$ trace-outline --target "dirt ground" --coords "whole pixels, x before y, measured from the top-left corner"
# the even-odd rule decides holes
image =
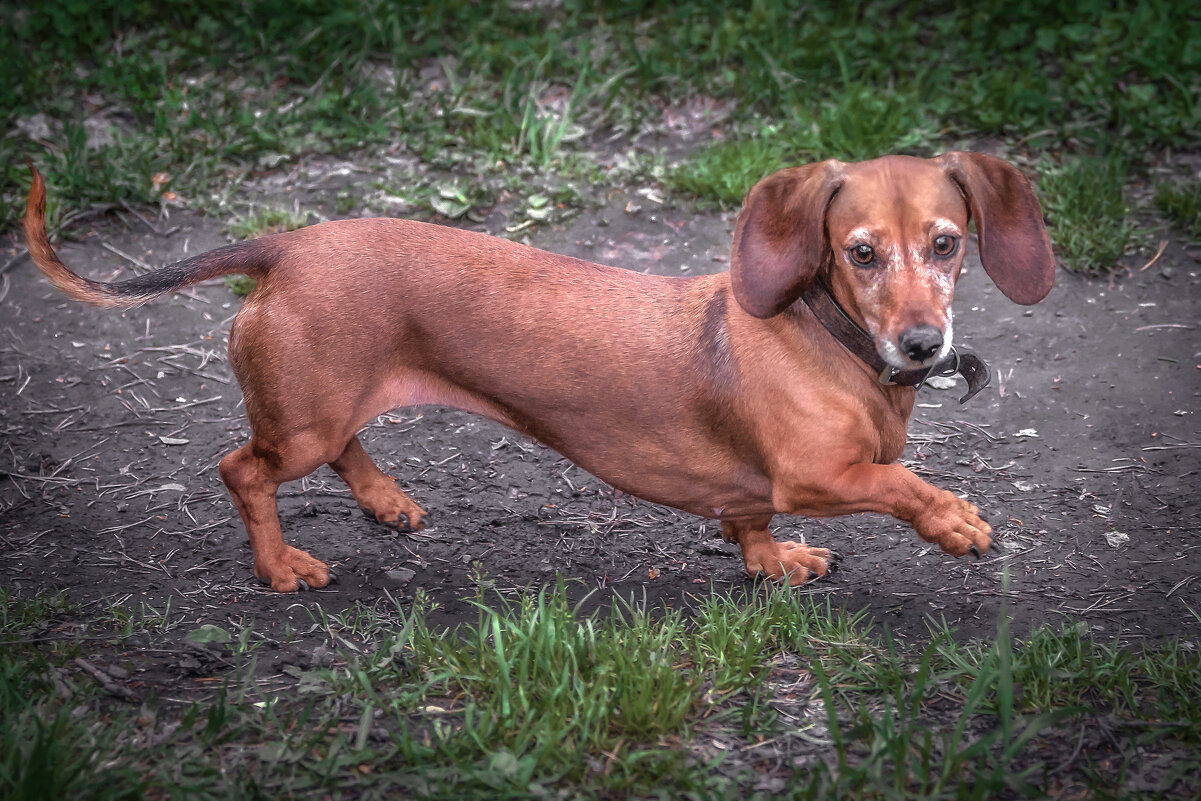
[[[247,617],[268,628],[309,625],[312,601],[333,612],[390,593],[403,602],[422,590],[439,603],[442,623],[476,615],[463,599],[472,595],[480,573],[507,596],[567,578],[571,592],[605,605],[615,593],[680,606],[746,581],[736,548],[719,540],[717,524],[620,494],[547,449],[484,419],[442,408],[402,409],[378,419],[364,431],[367,448],[436,519],[421,535],[402,535],[367,520],[328,467],[281,491],[280,514],[289,542],[334,565],[336,584],[298,597],[273,594],[254,580],[246,537],[215,470],[218,460],[248,437],[224,342],[240,301],[219,281],[122,314],[67,302],[22,258],[0,277],[0,584],[24,594],[65,588],[76,604],[161,610],[200,624]],[[978,562],[949,558],[897,521],[872,514],[825,521],[777,517],[777,534],[836,549],[844,556],[839,572],[802,590],[871,616],[904,637],[922,636],[928,619],[944,619],[966,636],[991,636],[1003,603],[1002,570],[1009,567],[1008,607],[1018,633],[1037,625],[1084,621],[1102,636],[1124,639],[1201,636],[1201,522],[1196,491],[1201,460],[1201,266],[1175,238],[1152,267],[1135,257],[1113,283],[1061,273],[1050,298],[1030,310],[1010,304],[987,280],[973,255],[956,299],[956,340],[978,352],[993,368],[993,386],[964,406],[956,404],[961,388],[921,391],[904,460],[928,480],[977,502],[997,531],[997,548]],[[532,234],[530,243],[548,250],[658,274],[683,276],[725,270],[734,216],[667,209],[644,195],[614,193],[601,207]],[[106,281],[130,276],[138,263],[157,266],[227,242],[217,222],[176,213],[152,227],[130,215],[97,217],[74,227],[60,255],[83,275]],[[333,203],[336,169],[316,161],[307,167],[317,202]],[[497,233],[505,219],[496,211],[475,228]]]

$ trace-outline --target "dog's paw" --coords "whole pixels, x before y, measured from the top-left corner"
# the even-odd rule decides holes
[[[413,502],[405,494],[398,492],[399,497],[393,496],[370,507],[360,506],[365,516],[384,525],[394,528],[403,533],[416,532],[422,531],[429,523],[430,514]]]
[[[277,592],[295,592],[303,588],[320,589],[330,584],[330,572],[328,566],[301,550],[285,545],[283,551],[274,558],[257,560],[255,567],[255,573],[258,578]]]
[[[981,518],[978,507],[948,492],[942,492],[936,502],[928,507],[914,522],[914,527],[922,538],[937,545],[946,553],[958,557],[971,553],[978,558],[992,546],[991,526]]]
[[[791,541],[778,542],[770,540],[765,543],[757,543],[744,554],[746,569],[749,578],[764,575],[773,581],[782,582],[786,580],[790,586],[798,586],[825,576],[835,567],[838,556],[828,549],[814,547]]]

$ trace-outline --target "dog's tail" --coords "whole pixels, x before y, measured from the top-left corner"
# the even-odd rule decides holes
[[[209,279],[232,273],[245,273],[257,278],[264,276],[274,260],[276,248],[262,240],[253,240],[222,247],[133,278],[115,283],[96,282],[77,275],[59,259],[50,243],[45,224],[46,191],[44,181],[31,162],[32,184],[28,198],[24,226],[29,253],[39,270],[58,288],[73,299],[100,307],[127,308],[143,304],[171,291]]]

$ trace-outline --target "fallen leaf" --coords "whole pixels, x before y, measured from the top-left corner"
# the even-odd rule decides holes
[[[1106,540],[1111,547],[1118,548],[1125,544],[1130,540],[1129,535],[1115,530],[1108,532],[1104,535]]]

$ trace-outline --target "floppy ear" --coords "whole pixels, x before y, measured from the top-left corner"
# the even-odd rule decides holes
[[[1048,294],[1054,282],[1055,262],[1039,204],[1031,184],[1018,169],[1002,159],[983,154],[964,152],[949,152],[934,160],[942,163],[949,178],[956,183],[967,199],[971,216],[975,219],[979,242],[980,257],[985,270],[999,289],[1016,304],[1029,305],[1039,302]]]
[[[827,207],[842,181],[841,164],[835,160],[781,170],[759,181],[747,195],[735,229],[731,262],[731,280],[735,298],[746,312],[758,318],[772,317],[787,308],[816,276],[826,254],[825,216]]]

